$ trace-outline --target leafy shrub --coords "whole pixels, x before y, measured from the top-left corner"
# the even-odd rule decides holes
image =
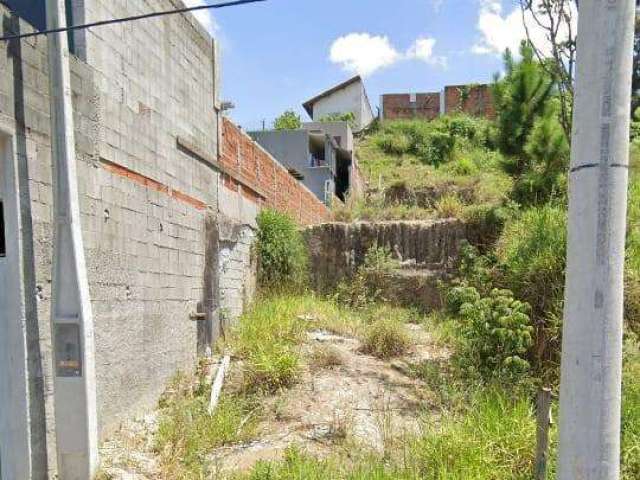
[[[456,315],[460,315],[462,306],[468,303],[474,304],[480,301],[481,297],[479,292],[475,287],[465,286],[457,286],[450,289],[446,294],[446,306],[449,313]]]
[[[459,176],[472,175],[478,173],[479,169],[478,167],[470,157],[465,156],[460,158],[453,162],[448,166],[448,170],[454,174]]]
[[[356,124],[356,118],[354,112],[341,113],[332,113],[324,116],[319,119],[319,121],[324,123],[331,122],[347,122],[351,128],[355,128]]]
[[[455,138],[446,132],[432,131],[419,138],[414,139],[414,152],[424,164],[438,166],[448,161],[455,145]]]
[[[392,254],[388,248],[374,246],[369,249],[365,255],[364,263],[357,270],[354,276],[340,283],[337,288],[336,295],[337,300],[354,308],[363,308],[377,302],[384,300],[384,293],[388,288],[389,276],[398,266],[398,261],[392,257]]]
[[[296,225],[290,217],[274,210],[266,209],[259,213],[257,220],[258,227],[257,246],[259,261],[259,276],[260,284],[264,287],[298,287],[306,283],[308,271],[308,253],[303,238]]]
[[[465,346],[462,356],[463,362],[473,369],[478,369],[483,376],[489,378],[504,376],[515,377],[528,373],[530,365],[526,358],[529,351],[533,344],[533,329],[529,315],[530,308],[528,304],[515,300],[511,291],[494,289],[488,297],[481,298],[477,292],[468,289],[459,292],[460,297],[466,297],[472,301],[462,304],[459,308],[459,314],[462,321]]]
[[[382,359],[386,359],[399,356],[407,352],[411,345],[411,339],[406,330],[403,324],[393,319],[382,319],[375,322],[367,328],[364,337],[362,351],[366,353]]]

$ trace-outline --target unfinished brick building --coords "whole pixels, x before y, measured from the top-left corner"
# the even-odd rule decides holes
[[[400,120],[417,119],[432,120],[444,114],[464,113],[470,115],[491,118],[495,118],[495,109],[490,86],[485,84],[472,84],[468,85],[446,86],[442,92],[393,94],[384,94],[381,98],[381,120]]]

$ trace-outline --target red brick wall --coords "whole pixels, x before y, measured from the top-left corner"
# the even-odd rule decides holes
[[[230,175],[224,175],[224,182],[227,187],[235,191],[241,190],[243,194],[260,205],[290,214],[300,225],[312,225],[332,220],[331,211],[309,190],[289,173],[285,168],[244,133],[228,119],[224,119],[222,127],[222,143],[219,161],[222,167],[233,173],[234,178]]]
[[[411,103],[411,94],[393,94],[383,95],[382,104],[383,102],[383,119],[388,120],[415,119],[413,118],[432,120],[439,116],[440,108],[440,93],[430,93],[416,94],[416,103]]]
[[[496,114],[491,89],[489,85],[461,85],[459,86],[447,86],[445,89],[445,98],[446,112],[449,114],[458,112],[462,112],[470,115],[486,117],[487,118],[494,119]],[[465,89],[467,94],[467,98],[463,100]]]

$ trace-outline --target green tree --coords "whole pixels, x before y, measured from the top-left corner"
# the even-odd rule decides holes
[[[300,116],[291,110],[287,110],[274,121],[274,128],[277,130],[291,130],[300,129],[302,126],[302,122]]]
[[[554,83],[551,77],[542,67],[540,62],[536,60],[533,49],[527,42],[523,42],[520,49],[521,60],[516,62],[508,49],[505,54],[505,76],[501,79],[496,78],[493,88],[494,97],[498,113],[499,145],[503,153],[513,157],[516,161],[510,166],[511,174],[520,174],[524,169],[524,148],[527,142],[527,138],[539,118],[548,114],[550,104],[554,91]]]
[[[550,108],[547,114],[537,119],[524,147],[526,158],[526,168],[522,175],[517,179],[514,189],[514,196],[516,201],[523,205],[540,204],[545,203],[555,197],[563,197],[566,191],[566,171],[570,156],[570,146],[559,120],[559,115],[556,109]]]

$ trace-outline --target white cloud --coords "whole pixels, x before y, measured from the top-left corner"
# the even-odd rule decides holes
[[[433,65],[446,66],[446,58],[441,56],[434,56],[433,51],[436,40],[429,37],[419,37],[404,54],[394,47],[387,36],[375,36],[368,33],[351,33],[334,40],[330,50],[330,61],[341,66],[347,72],[359,74],[363,76],[369,76],[377,71],[405,60],[418,60]]]
[[[334,41],[330,50],[330,58],[331,62],[341,65],[344,70],[366,76],[370,75],[376,71],[394,64],[401,58],[401,54],[392,46],[387,36],[373,36],[367,33],[351,33]]]
[[[446,68],[447,62],[446,57],[440,56],[435,56],[433,52],[436,41],[434,38],[428,37],[419,37],[407,51],[405,57],[408,59],[412,59],[419,60],[432,65],[438,65]]]
[[[209,9],[203,9],[192,12],[196,18],[208,32],[212,35],[218,31],[219,27]],[[203,0],[183,0],[187,7],[194,7],[208,4]]]
[[[518,52],[521,41],[527,38],[523,16],[519,5],[514,6],[513,10],[504,14],[500,0],[481,0],[479,15],[477,26],[481,36],[472,48],[472,52],[478,54],[486,54],[501,55],[508,47],[514,54]],[[535,22],[531,15],[527,13],[525,19],[532,41],[547,56],[550,52],[550,44],[546,36],[545,30]],[[573,10],[572,18],[574,33],[577,26],[577,13],[574,7],[575,3],[570,2]],[[565,39],[569,36],[566,30],[560,32],[560,36]]]
[[[444,0],[431,0],[431,2],[433,9],[437,12],[439,12],[442,6],[443,6]]]

